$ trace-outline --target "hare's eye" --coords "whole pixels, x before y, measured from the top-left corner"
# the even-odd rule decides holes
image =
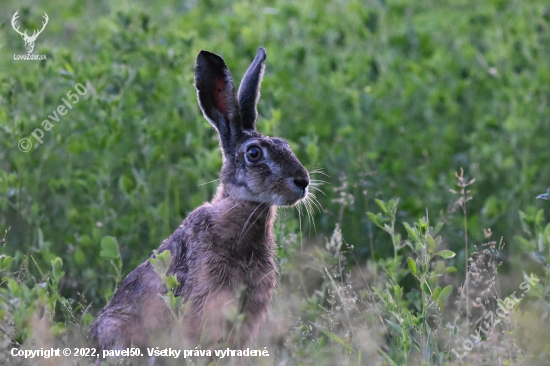
[[[251,146],[247,151],[247,156],[249,161],[252,162],[256,162],[260,160],[262,156],[262,150],[257,146]]]

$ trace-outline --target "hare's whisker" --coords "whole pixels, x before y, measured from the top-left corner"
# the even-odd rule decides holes
[[[238,205],[242,203],[243,202],[245,201],[243,200],[240,201],[235,204],[235,205],[230,208],[220,216],[222,217],[227,213],[237,206]]]
[[[323,212],[320,206],[320,205],[313,194],[311,192],[309,196],[308,194],[308,199],[311,204],[320,211],[318,212],[321,213]]]
[[[270,206],[268,203],[265,208],[262,210],[258,216],[251,225],[250,224],[247,230],[244,234],[239,241],[245,236],[255,223],[261,216],[266,209],[270,207]]]
[[[307,203],[307,204],[310,208],[310,211],[311,221],[313,225],[314,229],[315,235],[317,235],[316,231],[316,227],[314,219],[315,212],[314,214],[314,209],[311,204],[310,200],[308,198]]]
[[[270,210],[267,215],[266,222],[269,222],[271,220],[271,216],[274,211],[275,213],[275,210]],[[266,224],[265,227],[265,234],[266,238],[268,235],[268,231],[267,233],[269,225]]]
[[[239,238],[239,242],[241,241],[242,235],[247,224],[254,213],[263,203],[259,203],[249,216],[247,220],[244,225]]]
[[[294,206],[295,207],[296,207],[299,214],[299,221],[300,237],[300,241],[301,251],[303,251],[302,233],[301,215],[300,202],[299,204]]]
[[[317,169],[315,170],[310,171],[307,173],[312,174],[320,174],[324,175],[328,177],[331,177],[323,171],[319,169]]]
[[[316,206],[321,214],[322,211],[313,200],[313,197],[310,195],[308,195],[307,200],[312,212],[312,220],[315,214],[315,208]]]
[[[319,190],[321,189],[319,187],[323,184],[311,184],[310,182],[309,188],[315,188]]]
[[[215,182],[220,180],[220,178],[207,182],[199,184],[196,186],[200,186]]]
[[[320,192],[321,193],[326,196],[326,194],[320,189],[314,186],[311,186],[310,184],[310,188],[315,189],[315,190]],[[314,194],[312,193],[311,193],[309,194]]]
[[[235,323],[234,321],[231,329],[229,333],[227,338],[226,343],[228,343],[233,330],[237,322],[235,320]]]
[[[269,272],[263,276],[260,280],[259,282],[258,280],[258,283],[262,281],[263,281],[264,278],[276,270],[273,270]]]
[[[320,208],[321,206],[322,212],[324,212],[324,209],[322,209],[322,205],[321,204],[317,198],[313,193],[311,193],[312,199],[313,200],[319,205]]]
[[[310,208],[309,204],[306,197],[302,202],[304,203],[304,206],[308,214],[308,221],[309,221],[311,225],[312,223],[315,229],[315,233],[316,231],[315,224],[313,218],[312,220],[312,215],[309,208]]]
[[[310,206],[311,207],[313,216],[315,215],[315,211],[314,208],[316,207],[318,208],[317,204],[312,200],[312,196],[308,196],[308,203]],[[319,208],[319,212],[323,212],[320,210]]]

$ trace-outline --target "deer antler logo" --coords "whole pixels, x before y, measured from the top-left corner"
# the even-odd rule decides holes
[[[18,12],[17,10],[12,19],[11,23],[14,30],[21,35],[25,43],[26,52],[30,54],[33,50],[36,40],[39,34],[43,31],[47,24],[49,19],[47,14],[45,13],[43,25],[42,29],[40,31],[34,30],[31,36],[26,35],[27,29],[23,33],[19,31],[19,25],[16,29],[16,21],[18,17]]]

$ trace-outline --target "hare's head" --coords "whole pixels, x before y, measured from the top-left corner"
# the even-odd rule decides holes
[[[293,205],[308,195],[309,176],[307,171],[296,157],[287,142],[280,138],[271,138],[263,135],[256,130],[257,104],[260,95],[259,90],[264,70],[265,50],[261,47],[246,73],[237,92],[229,70],[221,57],[208,51],[201,51],[196,60],[195,81],[200,107],[205,117],[218,132],[223,155],[223,164],[221,178],[226,194],[235,199],[267,203],[282,206]]]

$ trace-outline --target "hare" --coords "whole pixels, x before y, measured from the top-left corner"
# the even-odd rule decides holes
[[[308,173],[284,139],[264,136],[256,130],[257,108],[265,65],[266,53],[261,47],[245,75],[237,92],[230,72],[221,56],[202,50],[197,57],[195,71],[195,85],[200,107],[206,119],[218,131],[223,160],[220,183],[213,200],[194,210],[158,249],[158,254],[169,249],[172,260],[167,275],[174,275],[179,282],[174,295],[181,296],[188,305],[180,326],[186,341],[192,347],[198,343],[214,348],[220,342],[228,342],[235,347],[244,347],[256,336],[268,312],[276,281],[277,270],[274,261],[275,241],[273,227],[277,206],[292,206],[307,197],[310,180]],[[169,309],[158,295],[168,293],[164,284],[148,259],[130,273],[120,284],[110,301],[91,327],[90,337],[100,350],[115,350],[133,346],[143,348],[153,346],[151,335],[172,328],[174,322]],[[242,315],[237,331],[226,315],[228,309]]]

